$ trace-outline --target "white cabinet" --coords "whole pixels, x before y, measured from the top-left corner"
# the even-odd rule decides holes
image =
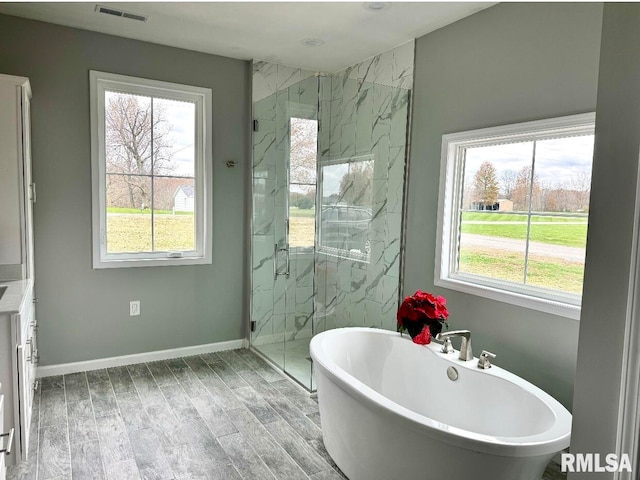
[[[33,278],[33,230],[32,226],[33,204],[35,200],[35,185],[32,180],[31,167],[30,108],[31,90],[29,80],[24,77],[0,75],[0,206],[0,276],[1,280]]]
[[[29,436],[37,359],[35,301],[34,297],[33,228],[32,216],[35,199],[35,186],[32,181],[31,171],[30,108],[31,91],[28,79],[23,77],[0,75],[0,285],[5,286],[0,297],[0,399],[0,434],[14,434],[0,437],[0,451],[13,439],[10,455],[0,454],[0,480],[4,480],[4,462],[9,465],[18,463],[28,455]]]
[[[26,293],[19,313],[13,315],[12,324],[15,329],[17,337],[14,350],[16,354],[17,385],[13,383],[13,390],[17,387],[18,405],[17,413],[14,406],[14,428],[19,431],[19,437],[16,443],[16,461],[27,458],[28,451],[34,392],[37,387],[36,376],[36,367],[39,359],[36,340],[37,322],[36,324],[33,293],[33,289],[29,288]]]
[[[27,459],[34,393],[38,383],[35,378],[38,355],[36,340],[37,323],[35,316],[35,307],[33,295],[33,283],[29,280],[7,282],[8,288],[13,290],[20,299],[15,312],[0,312],[0,382],[4,398],[3,429],[0,429],[0,434],[8,434],[13,430],[13,443],[10,455],[3,456],[8,466]]]

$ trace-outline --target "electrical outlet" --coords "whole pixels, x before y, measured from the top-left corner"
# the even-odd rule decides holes
[[[130,316],[139,316],[140,314],[140,301],[130,301]]]

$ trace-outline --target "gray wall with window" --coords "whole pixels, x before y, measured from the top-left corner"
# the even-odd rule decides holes
[[[38,187],[38,201],[35,206],[36,258],[36,283],[42,365],[56,364],[210,343],[243,338],[244,270],[248,256],[245,247],[245,196],[244,173],[249,152],[250,66],[248,62],[173,48],[13,17],[0,15],[0,73],[29,76],[33,88],[32,117],[34,179]],[[89,110],[89,69],[211,88],[213,92],[213,213],[213,265],[91,270],[91,160]],[[141,300],[141,316],[129,317],[128,307],[131,300]],[[224,165],[227,160],[236,160],[239,165],[231,170]]]
[[[404,294],[411,294],[417,289],[434,291],[434,263],[442,134],[586,112],[595,111],[602,12],[602,4],[526,4],[500,4],[420,38],[416,45],[416,62],[406,229],[406,257]],[[446,289],[436,289],[437,293],[448,298],[451,328],[470,328],[476,355],[484,348],[497,354],[496,364],[503,366],[546,390],[571,409],[580,322]]]

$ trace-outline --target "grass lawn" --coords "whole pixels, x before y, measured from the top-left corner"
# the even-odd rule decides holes
[[[289,232],[289,239],[290,247],[299,247],[303,246],[305,247],[314,246],[315,230],[315,220],[313,217],[293,216],[290,217]]]
[[[291,206],[289,209],[290,217],[301,217],[314,218],[315,216],[315,208],[307,209],[300,209],[296,207]]]
[[[587,218],[583,216],[532,216],[532,222],[530,236],[531,241],[557,245],[585,248],[587,232]],[[528,218],[523,215],[488,212],[463,212],[462,219],[462,232],[466,233],[496,237],[501,237],[526,240],[527,228],[526,222]],[[503,222],[515,222],[512,226]],[[488,223],[465,223],[476,221]],[[494,225],[490,222],[502,222]]]
[[[139,212],[134,215],[107,215],[107,248],[109,253],[136,252],[148,252],[152,250],[151,239],[151,216],[141,214]],[[154,238],[154,246],[156,251],[187,250],[195,250],[195,236],[194,215],[155,215],[154,220],[155,227]]]
[[[482,212],[469,212],[467,211],[462,213],[462,221],[480,221],[503,222],[509,221],[520,222],[527,221],[526,211],[522,214],[510,213]],[[548,216],[532,215],[532,222],[539,222],[564,223],[569,222],[582,222],[587,223],[587,217],[584,215],[575,215],[559,214],[556,216]]]
[[[558,245],[585,248],[586,244],[587,228],[587,224],[579,225],[556,223],[550,223],[547,225],[535,224],[531,225],[530,236],[530,241]],[[525,240],[527,231],[527,225],[517,224],[513,225],[497,224],[499,225],[487,224],[468,224],[462,223],[462,232],[466,233],[497,237],[502,237]]]
[[[463,273],[470,273],[488,277],[522,283],[524,271],[524,255],[519,253],[495,252],[489,250],[474,248],[465,248],[460,251],[459,270]],[[581,263],[571,262],[560,259],[530,255],[528,260],[527,279],[526,284],[578,294],[582,294],[582,285],[584,273],[584,267]]]
[[[118,213],[148,215],[152,212],[148,209],[142,210],[134,208],[112,207],[107,207],[107,213]],[[154,210],[154,213],[158,215],[165,214],[173,214],[173,210]],[[181,211],[176,211],[175,214],[178,215],[193,215],[193,212]]]

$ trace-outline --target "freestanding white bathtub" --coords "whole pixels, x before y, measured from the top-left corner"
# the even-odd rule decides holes
[[[409,337],[393,332],[369,328],[343,328],[323,332],[312,339],[310,349],[314,363],[324,443],[329,454],[350,480],[519,480],[540,479],[551,458],[570,444],[571,415],[560,403],[532,384],[496,366],[486,370],[477,369],[477,360],[459,361],[457,352],[445,354],[439,352],[440,345],[434,342],[426,346],[414,344]],[[454,367],[459,375],[456,381],[449,380],[447,367]]]

